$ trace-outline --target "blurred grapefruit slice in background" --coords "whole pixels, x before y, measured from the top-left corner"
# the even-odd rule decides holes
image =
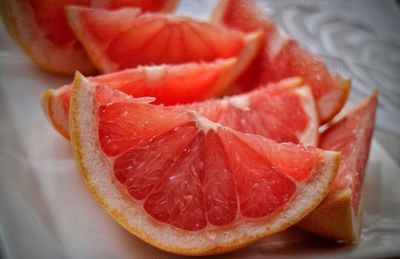
[[[178,65],[140,66],[136,68],[89,78],[94,84],[106,85],[120,90],[135,97],[150,96],[155,97],[157,103],[162,103],[168,105],[182,103],[188,103],[202,100],[220,94],[227,86],[227,77],[236,62],[235,58],[223,59],[208,63],[189,63]],[[46,116],[56,130],[68,139],[69,137],[68,118],[70,98],[72,84],[60,87],[55,90],[51,89],[44,92],[41,97],[42,108]]]
[[[52,72],[60,74],[73,74],[77,70],[86,73],[93,73],[95,69],[88,59],[86,54],[67,23],[64,10],[67,5],[95,6],[100,8],[113,9],[130,6],[131,7],[137,7],[145,11],[173,11],[178,3],[176,0],[111,0],[100,1],[80,0],[65,0],[61,1],[43,0],[2,0],[0,3],[0,10],[5,24],[9,32],[31,59],[43,69]]]
[[[320,149],[339,151],[342,153],[338,174],[330,192],[323,202],[302,221],[298,226],[313,233],[338,240],[350,241],[356,241],[360,235],[362,206],[360,202],[362,194],[363,183],[370,147],[371,140],[373,132],[375,116],[377,104],[377,91],[361,102],[350,111],[343,117],[332,125],[322,133],[320,143]]]
[[[115,11],[108,11],[72,6],[67,8],[67,15],[69,23],[86,50],[93,64],[103,73],[107,73],[143,65],[178,64],[190,62],[210,62],[218,58],[224,58],[237,57],[238,60],[230,76],[232,82],[236,80],[248,67],[255,57],[260,49],[262,35],[261,31],[246,34],[206,22],[197,21],[187,17],[179,17],[166,14],[143,14],[136,17],[134,10],[125,9],[124,13],[115,14]]]
[[[263,237],[283,230],[296,223],[314,208],[325,196],[335,177],[339,160],[339,153],[287,143],[280,144],[258,135],[242,133],[212,122],[195,112],[182,107],[151,105],[148,98],[135,99],[107,86],[94,86],[91,81],[77,73],[71,99],[70,122],[72,150],[85,183],[97,200],[110,215],[127,230],[148,243],[163,250],[177,254],[192,255],[215,254],[235,250]]]
[[[264,85],[268,82],[273,82],[284,78],[296,76],[302,77],[305,83],[311,87],[314,96],[316,100],[320,123],[322,124],[328,121],[341,110],[345,103],[351,86],[350,80],[344,80],[338,76],[333,77],[329,72],[324,62],[318,57],[299,45],[295,40],[290,38],[274,23],[259,10],[252,0],[220,0],[214,12],[213,17],[213,21],[218,24],[222,24],[230,28],[237,29],[241,31],[246,32],[262,29],[265,33],[263,49],[249,68],[240,78],[237,83],[238,87],[237,91],[246,91],[255,87]]]

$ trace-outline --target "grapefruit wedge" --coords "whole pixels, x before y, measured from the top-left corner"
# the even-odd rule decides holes
[[[295,40],[288,37],[280,28],[261,12],[251,0],[220,0],[213,14],[213,20],[218,24],[223,24],[228,27],[246,32],[262,29],[265,33],[263,48],[248,70],[239,78],[237,91],[246,91],[255,87],[264,85],[268,82],[276,81],[287,77],[298,76],[302,77],[306,84],[310,86],[317,103],[317,107],[321,124],[328,121],[341,110],[347,99],[351,84],[350,80],[344,80],[338,76],[331,76],[324,62],[318,57],[300,46]]]
[[[215,254],[235,250],[261,238],[285,229],[297,222],[312,210],[324,198],[336,175],[340,153],[292,144],[278,144],[261,136],[239,132],[210,121],[196,112],[180,107],[153,105],[149,104],[152,98],[134,98],[107,86],[92,87],[91,82],[78,73],[74,82],[70,111],[71,144],[76,161],[85,183],[97,200],[112,217],[127,230],[148,243],[168,252],[186,255],[198,255]]]
[[[73,74],[77,70],[87,73],[93,73],[94,69],[82,47],[68,25],[64,12],[64,8],[68,5],[97,6],[101,8],[112,9],[130,6],[131,7],[137,7],[145,11],[173,11],[178,2],[177,0],[116,0],[97,1],[81,0],[65,0],[61,1],[41,0],[2,0],[0,3],[0,10],[5,24],[8,30],[13,37],[34,62],[42,68],[48,71],[61,74]]]
[[[332,187],[330,192],[323,202],[298,225],[302,228],[310,232],[337,240],[341,240],[350,242],[356,241],[359,237],[361,226],[361,218],[362,208],[360,202],[362,194],[362,189],[373,130],[377,103],[377,91],[361,102],[355,107],[345,116],[325,130],[321,136],[320,148],[328,150],[340,151],[342,154],[338,174]]]
[[[235,81],[249,65],[256,55],[261,45],[262,31],[245,34],[205,22],[196,21],[186,17],[178,17],[165,14],[143,14],[136,17],[136,11],[127,9],[121,14],[116,15],[114,11],[100,11],[96,9],[77,7],[68,7],[67,12],[68,20],[75,33],[85,48],[93,64],[101,71],[105,73],[112,72],[141,65],[178,64],[189,62],[212,61],[218,58],[224,58],[237,57],[238,61],[230,75],[230,82]]]
[[[151,96],[156,98],[156,102],[168,105],[182,103],[188,103],[202,100],[220,94],[227,86],[227,82],[229,74],[236,62],[235,58],[223,59],[208,63],[190,63],[178,65],[141,66],[136,68],[89,78],[94,84],[105,85],[118,89],[128,94],[136,97]],[[68,114],[72,86],[70,83],[55,90],[51,89],[44,92],[41,97],[42,108],[46,116],[54,128],[65,137],[69,138]]]
[[[279,142],[291,142],[296,144],[300,143],[307,145],[316,146],[318,141],[318,119],[314,101],[309,87],[303,86],[300,78],[290,78],[267,86],[242,95],[187,104],[186,108],[194,110],[209,119],[239,131],[261,135]],[[197,92],[212,89],[216,83],[218,88],[224,72],[226,72],[232,64],[229,60],[207,64],[175,65],[163,66],[166,72],[157,74],[158,76],[156,80],[151,76],[158,67],[143,67],[101,76],[88,79],[97,85],[107,85],[135,97],[146,96],[156,97],[155,103],[173,104],[190,102],[194,100],[200,100],[207,95]],[[71,85],[67,85],[54,90],[49,90],[43,93],[41,100],[44,113],[55,129],[65,137],[69,139],[68,119]],[[214,73],[222,73],[221,78],[217,77]],[[180,84],[190,85],[189,89]],[[202,77],[197,79],[198,75]]]

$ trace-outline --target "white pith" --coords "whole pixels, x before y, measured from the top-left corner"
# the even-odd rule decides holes
[[[143,70],[147,76],[146,78],[148,83],[148,87],[157,86],[161,79],[165,76],[166,72],[166,66],[164,65],[156,65],[158,66],[153,66],[139,67],[139,69],[143,69]]]
[[[221,100],[224,102],[231,104],[231,105],[244,111],[249,111],[250,109],[250,103],[249,96],[247,95],[236,95],[238,96],[234,96]]]
[[[306,182],[298,184],[299,191],[293,198],[290,206],[286,206],[278,213],[268,218],[262,218],[253,220],[243,219],[236,224],[223,227],[216,227],[209,224],[206,228],[196,232],[184,231],[174,227],[157,221],[150,217],[142,208],[126,198],[113,183],[112,163],[110,159],[104,155],[100,148],[97,137],[96,111],[96,107],[93,97],[93,89],[85,78],[81,77],[80,83],[75,86],[72,102],[72,111],[70,121],[74,154],[84,176],[86,173],[88,183],[91,188],[97,190],[97,194],[102,200],[102,206],[110,213],[114,215],[118,214],[123,215],[124,220],[119,219],[121,224],[125,220],[129,226],[128,230],[143,239],[150,241],[155,246],[168,251],[180,250],[183,254],[194,254],[220,248],[232,246],[232,243],[245,243],[285,229],[299,220],[310,210],[314,208],[323,198],[320,194],[326,193],[327,189],[335,176],[332,170],[336,168],[337,152],[321,152],[320,155],[324,158],[319,168],[321,172],[312,177],[315,181],[311,182],[311,178]],[[203,125],[204,121],[197,118],[196,121]],[[206,127],[211,127],[207,121]],[[77,150],[77,146],[82,147]]]
[[[222,126],[221,125],[217,123],[212,122],[203,116],[195,112],[191,112],[195,122],[197,123],[199,129],[204,131],[206,133],[210,130],[212,130],[217,131],[218,127]]]

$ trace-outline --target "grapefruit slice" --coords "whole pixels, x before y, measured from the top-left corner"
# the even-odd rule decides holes
[[[377,91],[356,106],[345,116],[329,127],[321,136],[320,148],[328,150],[340,151],[342,154],[338,174],[332,187],[330,192],[323,202],[298,225],[302,228],[310,232],[337,240],[342,240],[350,242],[356,241],[359,237],[361,226],[361,216],[362,210],[360,202],[362,193],[362,189],[373,130],[377,103]]]
[[[136,17],[136,11],[127,9],[121,14],[116,15],[114,11],[100,11],[95,9],[79,7],[68,7],[67,12],[68,20],[75,33],[85,48],[91,60],[99,70],[105,73],[112,72],[141,65],[178,64],[189,62],[212,61],[218,58],[238,57],[238,61],[230,76],[230,82],[235,81],[238,77],[249,65],[256,55],[261,45],[262,31],[245,34],[227,29],[213,24],[198,21],[185,17],[178,17],[165,14],[144,14]]]
[[[290,78],[253,91],[246,94],[225,98],[221,100],[215,99],[186,105],[188,109],[194,110],[211,120],[239,131],[261,135],[279,142],[291,142],[296,144],[300,143],[307,145],[316,146],[318,141],[318,119],[314,101],[309,87],[303,86],[300,78]],[[214,71],[215,67],[214,62],[207,72],[201,65],[176,65],[164,66],[165,68],[169,67],[171,71],[163,73],[165,77],[158,77],[156,81],[150,75],[151,80],[147,79],[143,80],[143,74],[147,77],[157,70],[153,67],[144,67],[96,77],[88,79],[96,84],[109,86],[136,97],[145,96],[152,96],[156,97],[155,103],[172,104],[190,102],[194,100],[188,96],[188,92],[194,94],[198,100],[197,88],[204,92],[204,82],[208,90],[217,80],[217,86],[222,79],[213,76],[215,72],[223,72],[233,63],[220,61],[215,64],[221,65],[222,70]],[[64,136],[69,139],[68,119],[71,85],[67,85],[54,90],[48,90],[42,94],[42,106],[46,116],[56,130]],[[189,89],[180,87],[180,83],[191,85]],[[192,80],[201,74],[201,79]],[[187,84],[187,80],[195,81],[193,83]],[[207,78],[214,79],[211,83]],[[208,71],[211,76],[206,76]],[[175,70],[170,68],[182,68]],[[201,67],[204,71],[198,71]],[[177,78],[181,82],[176,82]]]
[[[117,88],[125,93],[138,97],[145,96],[151,96],[156,98],[156,102],[168,105],[182,103],[188,103],[202,100],[220,94],[227,86],[227,78],[236,61],[235,57],[230,59],[220,60],[208,63],[190,63],[178,65],[141,66],[137,68],[89,78],[95,84],[107,85],[113,88]],[[61,87],[55,90],[51,89],[44,92],[41,97],[42,108],[46,116],[56,130],[67,138],[69,138],[68,117],[70,97],[72,85],[70,84]]]
[[[77,73],[71,99],[70,119],[71,143],[75,159],[86,185],[106,211],[127,230],[148,243],[165,251],[186,255],[201,255],[221,253],[240,248],[256,240],[284,229],[296,223],[314,208],[325,196],[336,174],[340,153],[292,144],[278,144],[259,135],[241,133],[210,121],[196,112],[181,107],[150,105],[151,98],[136,99],[119,91],[106,86],[94,87],[89,80]]]
[[[65,6],[70,5],[95,6],[103,8],[112,9],[129,6],[132,7],[138,7],[146,11],[172,11],[178,2],[177,0],[116,0],[97,1],[81,0],[65,0],[61,1],[41,0],[2,0],[0,3],[0,9],[5,25],[10,33],[32,60],[42,68],[48,71],[61,74],[72,74],[77,70],[87,73],[94,73],[94,68],[87,57],[82,47],[69,27],[67,23],[64,11]]]
[[[344,80],[338,76],[333,77],[329,72],[324,62],[318,57],[300,46],[295,40],[288,37],[280,28],[261,12],[251,0],[220,0],[214,12],[213,17],[214,22],[245,32],[261,29],[265,32],[263,48],[248,70],[239,78],[237,91],[246,91],[255,87],[264,85],[268,82],[275,81],[285,78],[294,76],[298,76],[302,77],[306,84],[310,86],[317,103],[317,108],[321,124],[327,122],[337,114],[342,108],[346,102],[351,84],[350,80]]]

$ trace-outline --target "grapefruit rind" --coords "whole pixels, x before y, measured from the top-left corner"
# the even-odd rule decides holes
[[[325,196],[335,177],[340,156],[337,152],[320,151],[321,160],[311,177],[305,182],[299,184],[298,188],[303,191],[295,194],[289,206],[284,206],[280,212],[264,220],[250,220],[240,225],[236,225],[231,228],[218,229],[206,228],[197,232],[181,230],[166,224],[161,223],[149,217],[143,209],[136,206],[122,194],[114,184],[112,176],[112,162],[105,156],[100,147],[96,133],[98,129],[95,121],[96,105],[94,98],[94,88],[90,86],[90,82],[77,72],[75,77],[70,109],[70,125],[72,150],[80,172],[86,185],[105,210],[122,226],[137,237],[158,248],[168,252],[184,255],[203,255],[216,254],[236,250],[261,238],[286,229],[300,220],[319,204]]]
[[[52,127],[68,140],[70,139],[69,134],[69,128],[68,115],[65,110],[62,99],[62,95],[66,89],[66,85],[55,90],[51,89],[43,92],[40,98],[42,108],[43,112],[50,123],[51,123]]]
[[[349,188],[338,193],[334,196],[325,200],[302,220],[296,225],[310,233],[320,236],[332,238],[336,240],[340,240],[350,242],[357,240],[359,236],[360,229],[360,225],[356,219],[352,217],[353,213],[351,202],[351,191]]]
[[[32,60],[43,69],[53,73],[65,75],[71,75],[77,70],[81,71],[86,74],[92,74],[95,70],[83,49],[77,49],[73,47],[74,42],[67,46],[58,46],[56,45],[45,37],[41,35],[41,32],[35,21],[33,14],[32,9],[29,5],[28,1],[19,1],[5,0],[0,2],[0,11],[5,25],[10,34]]]

